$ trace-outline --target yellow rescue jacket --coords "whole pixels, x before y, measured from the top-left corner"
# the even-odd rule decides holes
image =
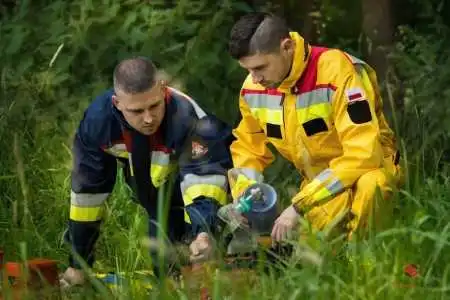
[[[296,43],[293,65],[289,75],[277,89],[267,89],[258,84],[254,84],[249,73],[240,92],[239,106],[242,118],[239,124],[233,132],[236,139],[231,146],[234,168],[229,171],[229,177],[234,199],[250,184],[263,180],[262,172],[274,160],[274,156],[267,146],[269,142],[278,150],[281,155],[294,164],[308,182],[292,200],[296,207],[302,210],[310,208],[352,186],[361,175],[375,169],[382,168],[385,160],[398,156],[394,135],[384,117],[375,71],[364,62],[340,50],[309,46],[297,32],[291,32],[291,37]]]

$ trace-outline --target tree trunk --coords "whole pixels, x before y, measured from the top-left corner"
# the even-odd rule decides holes
[[[386,56],[388,48],[392,45],[393,37],[392,19],[390,13],[390,0],[362,0],[363,24],[363,31],[368,40],[368,60],[374,67],[376,69],[380,79],[384,81],[388,66],[388,62]]]
[[[295,14],[298,14],[300,11],[301,20],[303,20],[301,30],[300,30],[303,36],[308,42],[313,44],[317,43],[318,39],[317,32],[317,24],[318,20],[315,19],[311,14],[311,13],[319,10],[320,6],[320,1],[316,0],[307,0],[301,1],[298,5],[299,7],[293,10],[291,10],[292,18],[296,18]]]
[[[362,26],[364,35],[366,38],[366,60],[377,72],[378,79],[381,87],[385,87],[388,72],[393,71],[389,64],[387,56],[392,47],[394,40],[394,21],[391,12],[391,0],[363,0],[362,4],[363,22]],[[403,106],[402,88],[397,85],[396,89],[392,95],[394,98],[394,106],[399,109]],[[388,93],[383,91],[383,97],[387,103],[388,97]],[[386,105],[387,114],[391,114],[390,109],[390,105]]]

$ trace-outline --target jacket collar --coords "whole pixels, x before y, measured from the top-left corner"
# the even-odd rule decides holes
[[[311,46],[296,32],[290,32],[290,37],[294,40],[295,44],[294,58],[292,64],[289,74],[283,81],[277,89],[282,92],[289,93],[292,87],[294,86],[301,76],[306,67],[311,51]]]

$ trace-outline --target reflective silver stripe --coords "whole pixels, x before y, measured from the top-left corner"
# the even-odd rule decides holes
[[[280,110],[282,109],[281,102],[281,96],[279,95],[256,94],[255,94],[245,94],[244,97],[245,101],[246,101],[250,108],[266,108],[274,110]]]
[[[334,92],[331,88],[318,88],[318,89],[308,92],[302,94],[297,97],[296,102],[296,107],[299,108],[306,108],[308,107],[316,104],[327,103],[331,102]]]
[[[251,180],[255,180],[255,181],[260,183],[264,181],[264,175],[254,169],[250,168],[233,168],[229,170],[230,176],[231,176],[236,179],[237,179],[238,175],[241,174]]]
[[[118,157],[127,158],[129,155],[128,151],[127,153],[126,145],[121,143],[119,144],[115,144],[110,147],[105,149],[105,152],[112,154],[114,156]]]
[[[332,174],[332,171],[330,169],[326,169],[324,170],[316,176],[316,179],[322,182],[326,181]]]
[[[327,184],[327,189],[329,190],[332,195],[334,195],[338,193],[343,190],[343,185],[341,181],[337,179],[334,179],[328,186]]]
[[[121,143],[119,144],[115,144],[111,146],[113,147],[108,148],[108,150],[123,151],[127,151],[126,145]]]
[[[333,194],[333,195],[338,193],[343,190],[343,186],[342,182],[339,179],[335,178],[325,187],[331,192],[329,193]],[[331,169],[327,168],[317,175],[315,178],[321,182],[324,182],[328,180],[332,177],[333,177],[333,173]]]
[[[346,53],[349,57],[353,64],[359,64],[366,65],[366,62],[350,54]]]
[[[240,172],[248,178],[254,180],[258,182],[262,182],[264,180],[264,176],[259,172],[254,169],[248,168],[240,168]]]
[[[183,194],[189,187],[199,184],[205,184],[218,186],[222,188],[224,190],[226,190],[227,186],[227,181],[226,176],[222,175],[205,175],[201,176],[193,174],[188,174],[186,175],[185,175],[183,180],[180,185],[181,186],[181,190]]]
[[[96,207],[101,206],[108,197],[110,193],[100,193],[96,194],[88,193],[76,193],[72,191],[71,192],[71,205],[73,205],[81,207]]]
[[[170,161],[170,155],[171,154],[160,151],[152,151],[151,158],[151,164],[162,165],[160,166],[165,166],[169,165]]]
[[[355,67],[357,71],[357,72],[362,79],[364,76],[364,75],[368,76],[367,72],[366,65],[356,64]],[[367,74],[364,74],[365,73]]]
[[[189,96],[182,92],[171,87],[168,87],[170,91],[176,94],[178,94],[184,97],[190,102],[194,109],[199,119],[204,117],[206,114],[196,102]]]

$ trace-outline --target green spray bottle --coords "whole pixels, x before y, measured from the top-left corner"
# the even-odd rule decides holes
[[[249,213],[252,208],[254,200],[255,201],[262,199],[262,192],[260,188],[256,187],[251,189],[247,196],[243,195],[245,196],[240,197],[236,204],[234,206],[235,211],[242,214],[243,213]]]

